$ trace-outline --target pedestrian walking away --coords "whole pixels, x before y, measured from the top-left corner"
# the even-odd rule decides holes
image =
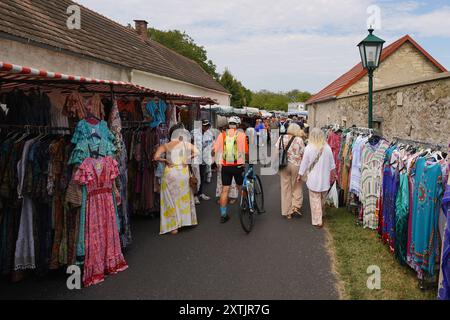
[[[227,213],[228,197],[229,192],[233,179],[234,179],[239,190],[239,193],[243,182],[244,167],[248,156],[248,146],[246,133],[237,129],[241,122],[240,117],[232,117],[228,119],[229,129],[225,132],[219,135],[214,146],[214,152],[216,159],[222,166],[221,177],[223,187],[220,200],[220,204],[221,224],[226,222],[230,219]]]
[[[313,226],[320,228],[324,227],[322,219],[326,196],[331,184],[335,182],[335,168],[336,168],[332,151],[330,147],[326,142],[324,133],[318,128],[314,128],[311,132],[309,138],[309,143],[305,150],[300,167],[298,181],[302,181],[302,178],[306,179],[306,183],[309,190],[310,204],[311,208],[312,222]]]
[[[306,136],[297,124],[291,124],[288,129],[287,134],[280,137],[276,144],[276,148],[278,148],[286,159],[286,167],[280,168],[281,190],[281,214],[289,219],[291,219],[293,215],[301,216],[301,210],[303,202],[303,193],[302,182],[297,180],[298,175],[305,147],[303,139]],[[279,159],[280,165],[283,159]]]

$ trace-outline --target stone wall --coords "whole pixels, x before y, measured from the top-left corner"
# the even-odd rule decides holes
[[[450,73],[446,73],[416,81],[413,83],[383,88],[374,92],[374,120],[381,120],[381,130],[384,136],[389,139],[395,137],[437,143],[447,145],[450,141]],[[320,127],[329,123],[337,123],[342,124],[345,119],[347,126],[354,125],[364,127],[368,127],[368,98],[366,93],[339,98],[335,100],[317,105],[317,123],[314,125]],[[329,113],[330,118],[326,119]]]
[[[333,124],[337,123],[341,124],[341,119],[335,108],[336,104],[337,104],[336,100],[332,100],[320,103],[309,106],[308,111],[309,112],[308,117],[309,124],[313,127],[322,127],[329,124]]]

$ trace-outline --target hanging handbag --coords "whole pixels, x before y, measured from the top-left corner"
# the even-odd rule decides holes
[[[302,181],[306,182],[308,178],[309,173],[314,169],[316,165],[319,161],[322,155],[324,148],[323,146],[317,155],[315,159],[308,169],[302,177]]]
[[[279,153],[280,153],[279,164],[279,168],[280,170],[286,168],[288,165],[288,151],[290,148],[292,144],[295,139],[295,136],[293,136],[290,140],[286,148],[284,148],[284,137],[281,137]]]
[[[192,190],[196,193],[198,189],[198,180],[195,175],[191,165],[187,166],[189,167],[190,176],[189,177],[189,184]]]

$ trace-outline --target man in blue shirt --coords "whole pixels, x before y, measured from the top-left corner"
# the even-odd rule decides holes
[[[255,130],[258,134],[260,131],[261,130],[265,129],[264,122],[263,124],[262,119],[257,119],[256,121]]]

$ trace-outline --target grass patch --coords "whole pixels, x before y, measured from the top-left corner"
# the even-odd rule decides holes
[[[419,288],[416,274],[409,266],[401,266],[389,251],[388,247],[381,242],[376,231],[364,229],[360,226],[356,225],[354,216],[345,209],[327,209],[325,220],[327,229],[330,234],[329,248],[335,264],[334,268],[338,275],[342,299],[356,300],[436,300],[437,290],[423,291]],[[372,265],[378,265],[381,270],[381,290],[369,290],[366,283],[371,274],[367,274],[367,268]]]

